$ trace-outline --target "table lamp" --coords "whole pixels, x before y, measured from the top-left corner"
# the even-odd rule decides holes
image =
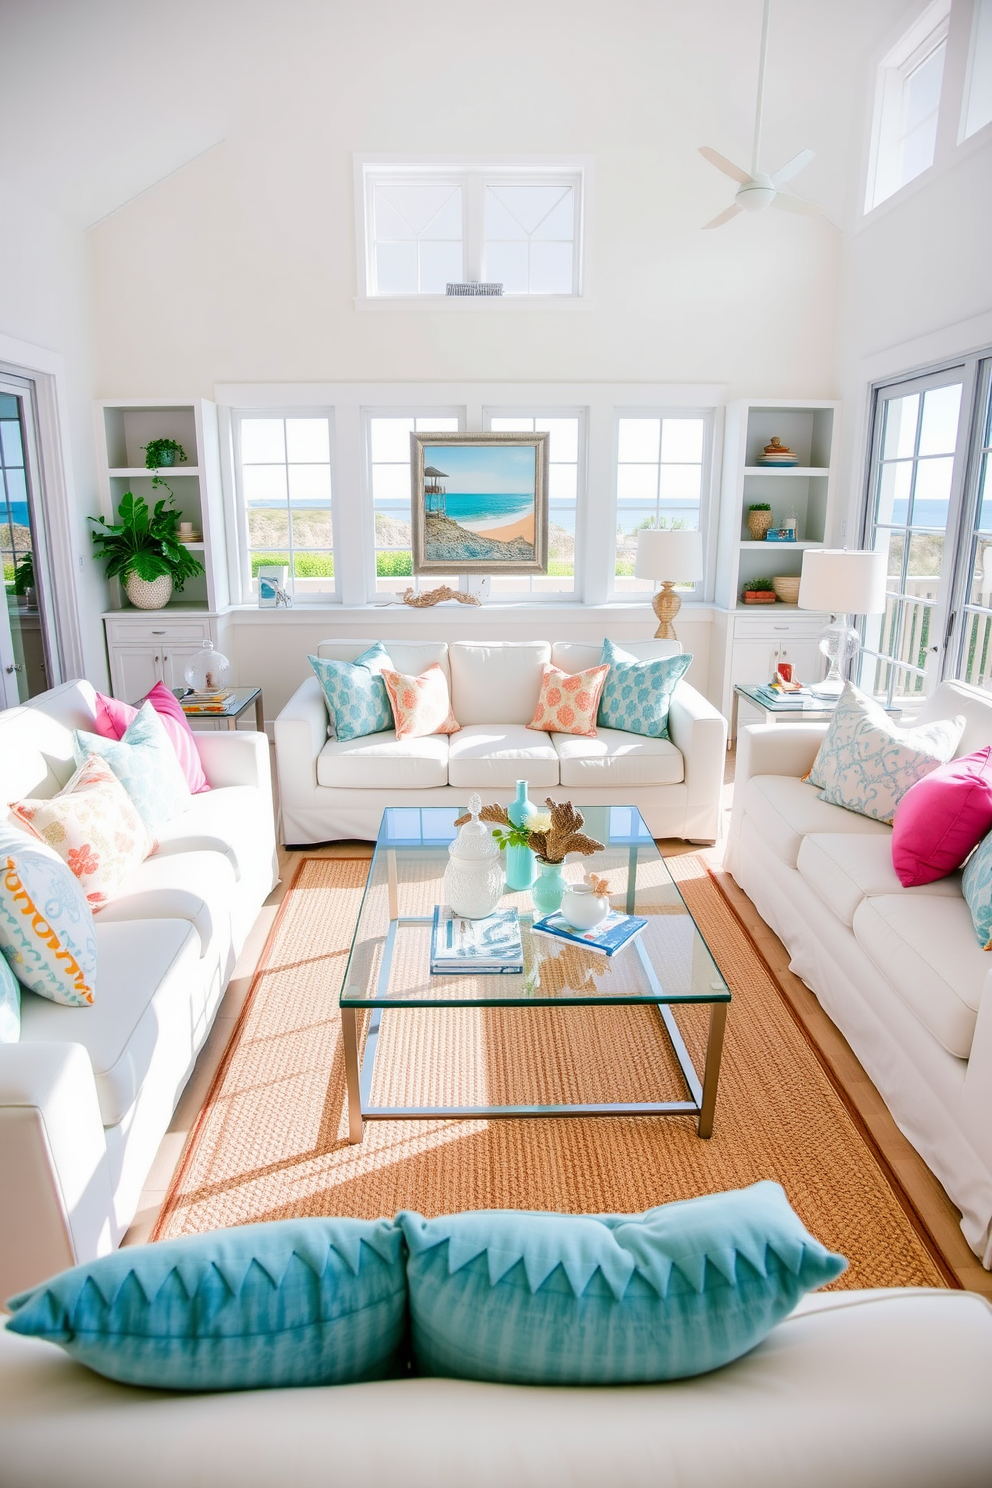
[[[860,647],[860,637],[850,622],[849,616],[883,613],[886,605],[886,561],[884,552],[818,549],[804,551],[798,600],[799,608],[832,613],[831,623],[821,632],[818,649],[828,658],[829,668],[826,679],[810,688],[816,697],[837,698],[844,687],[844,667],[854,659]]]
[[[638,578],[662,581],[662,588],[653,595],[652,605],[659,624],[654,638],[678,639],[673,623],[681,605],[681,599],[674,591],[674,583],[703,579],[704,570],[701,534],[694,530],[640,529],[638,536],[634,575]]]

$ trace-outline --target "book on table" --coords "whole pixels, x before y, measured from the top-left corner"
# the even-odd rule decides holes
[[[479,975],[522,974],[524,963],[518,914],[515,908],[499,910],[484,918],[475,920],[457,915],[446,905],[435,906],[431,937],[430,960],[430,975]]]
[[[583,947],[588,950],[610,957],[616,954],[645,928],[647,920],[641,917],[627,915],[612,909],[608,916],[592,929],[583,931],[572,927],[561,912],[556,912],[534,923],[532,933]]]

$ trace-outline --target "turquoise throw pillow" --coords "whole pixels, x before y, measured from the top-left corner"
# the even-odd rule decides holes
[[[692,661],[691,653],[641,661],[605,639],[600,662],[611,665],[600,701],[597,719],[598,725],[656,738],[669,738],[668,717],[672,692]]]
[[[962,891],[969,908],[978,941],[984,950],[992,949],[992,832],[980,842],[968,859],[962,877]]]
[[[58,1343],[75,1359],[111,1379],[154,1388],[207,1391],[332,1384],[383,1378],[396,1370],[406,1337],[407,1296],[402,1235],[391,1222],[336,1218],[310,1218],[257,1224],[121,1250],[65,1272],[11,1299],[8,1330]]]
[[[835,1279],[848,1265],[845,1259],[828,1251],[806,1231],[777,1183],[763,1181],[747,1189],[672,1203],[632,1216],[576,1216],[508,1211],[481,1211],[428,1220],[413,1212],[397,1215],[410,1251],[407,1265],[415,1363],[423,1373],[512,1383],[545,1384],[616,1384],[684,1378],[718,1368],[752,1349],[806,1292]]]
[[[188,808],[191,802],[190,789],[173,745],[158,713],[151,702],[145,701],[119,741],[77,729],[72,736],[76,765],[82,765],[88,755],[97,754],[105,759],[133,802],[140,816],[152,832]]]
[[[351,663],[310,656],[309,661],[322,687],[335,738],[345,741],[392,729],[394,725],[394,719],[384,681],[380,675],[383,669],[393,670],[392,660],[380,641]]]
[[[19,1041],[21,1018],[21,1008],[20,985],[4,955],[0,952],[0,1043],[11,1043]]]

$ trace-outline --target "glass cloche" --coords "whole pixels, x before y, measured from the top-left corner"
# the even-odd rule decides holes
[[[229,685],[231,677],[231,664],[228,658],[216,649],[211,639],[205,639],[199,651],[194,654],[185,670],[184,675],[187,686],[200,693],[220,691]]]

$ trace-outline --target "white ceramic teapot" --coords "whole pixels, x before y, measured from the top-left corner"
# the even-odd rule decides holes
[[[444,874],[444,897],[453,912],[468,919],[483,919],[495,910],[503,894],[504,880],[498,845],[479,818],[482,807],[481,797],[475,793],[469,800],[468,807],[472,819],[462,826],[457,837],[449,846],[449,863]]]

